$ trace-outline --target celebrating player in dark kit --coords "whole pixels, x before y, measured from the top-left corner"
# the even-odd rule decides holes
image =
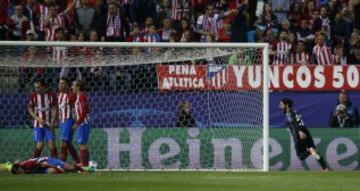
[[[286,117],[288,128],[290,129],[293,139],[295,147],[296,153],[299,159],[303,161],[304,160],[310,155],[311,155],[317,160],[321,167],[323,171],[328,171],[328,169],[322,156],[320,156],[316,150],[314,142],[312,137],[310,133],[305,126],[305,125],[301,117],[297,112],[293,110],[293,102],[291,99],[287,98],[283,98],[280,102],[279,106],[281,110],[282,110]]]

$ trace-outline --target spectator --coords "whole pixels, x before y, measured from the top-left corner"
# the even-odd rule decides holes
[[[7,11],[8,3],[10,2],[6,1],[0,1],[0,40],[6,40],[7,38],[7,26],[8,18]]]
[[[293,28],[297,29],[298,27],[299,29],[300,22],[302,18],[302,14],[301,5],[299,2],[295,2],[291,4],[289,13],[288,14],[288,19],[290,22]]]
[[[191,30],[187,30],[185,31],[184,31],[180,39],[180,42],[193,42],[193,34]]]
[[[224,22],[223,29],[218,32],[218,41],[221,42],[230,42],[231,34],[231,25],[228,20],[225,20]]]
[[[339,95],[338,96],[338,101],[336,106],[331,110],[330,117],[330,121],[332,121],[333,116],[335,116],[338,114],[336,113],[338,106],[339,106],[340,108],[343,107],[338,105],[340,105],[346,106],[345,107],[345,112],[352,122],[354,127],[358,127],[360,121],[359,120],[360,118],[358,108],[354,105],[352,103],[345,91],[340,91]]]
[[[320,17],[315,19],[313,25],[313,31],[316,32],[321,31],[325,33],[327,39],[331,39],[331,21],[328,15],[328,8],[326,6],[322,6],[320,10]]]
[[[35,6],[34,0],[26,0],[26,4],[24,8],[24,12],[23,10],[25,16],[29,19],[29,22],[31,30],[35,30],[33,20],[33,14]]]
[[[143,37],[140,33],[140,29],[139,25],[136,24],[132,26],[133,28],[129,35],[127,39],[127,42],[144,42],[144,38]]]
[[[325,43],[325,34],[323,33],[319,33],[316,37],[316,44],[312,52],[312,61],[314,64],[323,65],[333,65],[333,59],[332,59],[330,47],[328,47]]]
[[[310,64],[310,56],[305,50],[305,46],[303,42],[299,41],[300,42],[297,42],[295,53],[291,56],[291,63],[294,64]]]
[[[48,5],[49,14],[47,16],[44,22],[45,22],[45,25],[44,25],[46,32],[46,40],[49,41],[54,41],[55,39],[56,32],[60,27],[64,32],[65,33],[67,31],[69,23],[66,22],[69,22],[67,13],[74,7],[75,3],[75,1],[73,1],[73,3],[64,11],[58,14],[56,4],[52,4],[54,3]]]
[[[184,19],[189,19],[192,17],[191,10],[191,1],[189,0],[173,0],[171,1],[172,7],[171,18],[176,22],[174,23],[178,23],[181,19],[186,18]]]
[[[127,35],[128,28],[129,28],[127,23],[125,19],[119,12],[116,4],[109,4],[108,7],[108,14],[103,16],[100,20],[98,24],[98,33],[108,41],[124,41]]]
[[[277,18],[279,23],[281,23],[285,20],[287,20],[287,15],[290,9],[290,1],[288,0],[269,0],[270,3],[272,7],[272,9]]]
[[[155,25],[154,19],[150,17],[149,17],[147,18],[146,19],[144,25],[140,30],[140,34],[142,35],[146,35],[149,31],[149,29],[151,25]]]
[[[354,64],[359,65],[360,63],[360,47],[356,47],[353,52],[349,57],[349,64]]]
[[[290,51],[292,47],[288,40],[288,32],[286,31],[281,31],[280,36],[280,40],[273,45],[274,57],[273,61],[273,65],[277,65],[290,64],[291,62],[290,55]]]
[[[334,64],[337,65],[347,65],[348,61],[347,57],[344,55],[344,51],[342,45],[337,45],[334,52],[335,52],[334,56],[333,60],[334,58]]]
[[[253,29],[256,18],[255,13],[257,4],[257,0],[252,0],[247,2],[249,3],[243,4],[237,9],[235,18],[234,19],[231,26],[231,41],[234,42],[247,42],[247,32],[251,31]]]
[[[278,28],[278,21],[276,15],[272,12],[271,5],[268,3],[264,3],[263,11],[259,18],[258,23],[267,27],[265,28]]]
[[[314,19],[313,15],[314,17],[314,11],[315,13],[316,9],[314,1],[310,0],[311,1],[305,1],[307,2],[303,8],[303,13],[302,18],[308,20],[309,23],[312,27]]]
[[[168,42],[169,40],[169,35],[172,33],[176,33],[176,30],[172,28],[172,20],[168,18],[165,18],[162,23],[163,23],[163,26],[158,32],[160,36],[161,41],[164,42]]]
[[[347,115],[346,110],[346,106],[342,104],[338,104],[340,105],[337,105],[335,115],[333,115],[330,119],[329,126],[335,128],[345,128],[356,127],[354,121]]]
[[[92,7],[90,6],[89,1],[90,0],[81,0],[81,7],[76,9],[75,18],[75,26],[78,31],[82,31],[87,35],[89,34],[90,30],[96,26],[96,17],[97,19],[96,10]]]
[[[190,102],[186,101],[182,102],[178,105],[178,107],[177,120],[175,124],[175,127],[179,127],[188,128],[196,127],[196,122],[194,118],[192,116],[190,112],[191,108],[192,107]]]
[[[344,19],[343,18],[341,13],[337,13],[335,17],[334,21],[331,28],[332,28],[332,37],[335,45],[340,43],[351,34],[352,28],[351,24]]]
[[[349,56],[350,55],[354,55],[354,49],[359,46],[360,46],[360,36],[357,32],[353,32],[350,36],[349,39],[345,39],[343,42],[343,44],[345,51],[345,55]]]
[[[10,39],[13,40],[25,40],[26,36],[26,32],[30,27],[29,23],[29,19],[23,14],[23,9],[22,5],[16,5],[15,8],[15,14],[10,17],[11,23],[10,27],[12,32],[11,31]]]
[[[160,0],[160,2],[157,8],[157,19],[158,21],[162,21],[166,18],[171,18],[172,12],[171,5],[171,1],[169,0]]]
[[[307,51],[310,51],[312,49],[314,42],[315,36],[313,32],[312,32],[308,26],[308,21],[304,19],[302,20],[301,21],[300,27],[296,32],[297,40],[303,42]]]
[[[181,19],[180,24],[180,26],[178,30],[179,37],[182,37],[183,33],[188,30],[192,30],[192,27],[189,21],[190,20],[188,20],[184,18],[185,19]]]
[[[360,31],[360,11],[357,10],[360,10],[360,0],[349,0],[349,6],[352,19],[353,17],[354,28],[359,31]]]
[[[45,32],[46,30],[45,23],[46,18],[48,18],[49,11],[48,6],[53,2],[50,0],[44,0],[43,3],[39,2],[38,2],[35,4],[32,18],[33,24],[34,22],[35,31],[38,35],[38,39],[41,40],[45,40],[45,36],[46,36]]]
[[[211,35],[215,37],[217,32],[217,20],[219,19],[219,15],[214,13],[214,6],[212,5],[208,5],[207,7],[206,5],[206,10],[204,14],[198,17],[197,22],[197,32],[201,35],[200,40],[201,42],[205,42],[206,41],[206,37],[207,35]]]

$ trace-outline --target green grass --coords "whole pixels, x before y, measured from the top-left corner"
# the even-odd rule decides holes
[[[168,190],[175,191],[182,190],[211,191],[215,190],[228,191],[237,191],[241,190],[246,191],[296,191],[300,190],[313,191],[358,191],[360,188],[360,171],[350,172],[322,172],[306,171],[304,172],[273,172],[269,173],[253,172],[117,172],[109,173],[111,172],[88,174],[43,175],[14,175],[3,173],[0,174],[0,190],[9,191],[14,190],[25,191],[50,191],[63,191],[67,190],[90,191],[101,190],[99,191],[123,190],[130,191],[134,190],[139,191],[163,191]]]

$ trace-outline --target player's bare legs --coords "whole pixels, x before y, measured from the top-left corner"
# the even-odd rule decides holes
[[[311,154],[318,162],[321,166],[322,170],[326,171],[330,171],[329,170],[326,165],[324,160],[323,160],[322,156],[320,156],[314,148],[309,148],[309,151]]]

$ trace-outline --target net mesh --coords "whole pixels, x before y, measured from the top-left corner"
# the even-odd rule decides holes
[[[40,78],[45,80],[50,91],[57,92],[60,77],[65,77],[71,80],[80,79],[86,81],[90,110],[89,117],[92,129],[89,141],[90,158],[98,163],[99,169],[170,169],[174,168],[193,169],[262,169],[263,96],[261,80],[262,48],[211,48],[115,47],[105,47],[27,46],[22,47],[10,46],[0,48],[0,129],[0,162],[31,158],[34,145],[32,138],[33,123],[27,112],[28,98],[33,89],[34,81]],[[56,133],[58,144],[60,141],[60,129]],[[42,155],[48,155],[46,149]]]

